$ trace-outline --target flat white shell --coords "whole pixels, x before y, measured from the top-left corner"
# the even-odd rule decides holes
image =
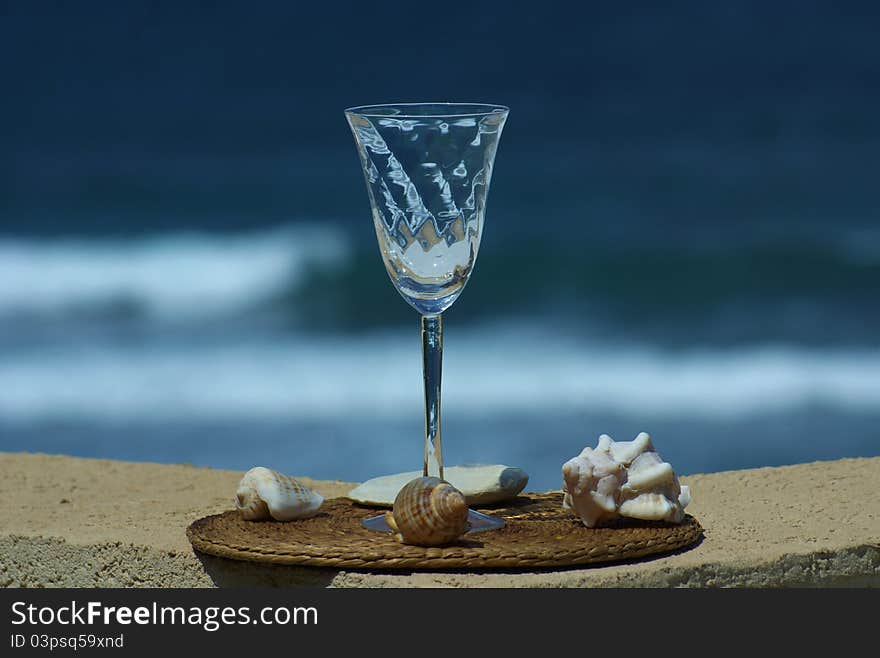
[[[504,465],[464,465],[444,468],[444,479],[465,495],[468,505],[484,505],[512,499],[523,490],[528,481],[528,475],[521,469]],[[397,495],[404,485],[423,474],[418,471],[407,472],[373,478],[352,489],[347,495],[351,500],[362,504],[385,507],[391,507]]]

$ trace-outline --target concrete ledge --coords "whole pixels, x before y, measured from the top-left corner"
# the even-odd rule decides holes
[[[702,544],[679,554],[629,564],[525,573],[369,573],[290,567],[272,567],[196,555],[185,538],[184,527],[199,517],[231,508],[231,495],[242,473],[184,466],[110,461],[24,453],[0,453],[0,585],[8,587],[191,587],[242,586],[421,587],[671,587],[880,586],[880,498],[875,491],[880,478],[880,458],[854,459],[684,477],[683,481],[691,486],[694,498],[690,509],[707,531]],[[343,495],[353,484],[302,479],[328,497]]]

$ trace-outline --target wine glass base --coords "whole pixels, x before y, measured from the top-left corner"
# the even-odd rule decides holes
[[[465,534],[487,531],[502,528],[505,524],[504,519],[488,515],[469,509],[468,512],[468,526]],[[389,533],[393,531],[386,521],[385,513],[362,520],[362,525],[366,528],[373,531]]]

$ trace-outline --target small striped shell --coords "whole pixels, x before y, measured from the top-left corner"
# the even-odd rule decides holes
[[[402,543],[426,546],[438,546],[452,542],[468,530],[468,507],[464,494],[447,482],[435,477],[420,477],[409,482],[400,491],[395,499],[392,513],[386,513],[386,520],[394,531],[396,539]]]
[[[237,508],[245,520],[256,520],[273,519],[279,521],[287,521],[315,516],[324,501],[322,496],[289,476],[264,467],[254,467],[245,474],[238,487],[234,501]]]

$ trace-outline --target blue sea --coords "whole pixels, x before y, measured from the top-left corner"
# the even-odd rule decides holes
[[[629,15],[592,7],[579,22],[548,12],[536,33],[526,11],[475,9],[438,56],[399,58],[374,40],[369,21],[396,27],[398,53],[421,41],[406,17],[389,11],[330,28],[328,9],[272,5],[260,15],[228,2],[205,18],[135,2],[108,10],[15,8],[0,29],[21,65],[1,80],[10,97],[0,113],[7,145],[0,193],[0,449],[244,469],[261,464],[299,475],[354,481],[422,465],[423,402],[418,318],[389,283],[379,255],[355,148],[341,111],[349,105],[398,100],[480,100],[508,104],[512,110],[498,151],[482,244],[471,282],[445,317],[442,450],[447,464],[504,463],[526,469],[534,491],[561,487],[560,465],[603,433],[625,440],[644,430],[681,474],[880,454],[880,202],[876,192],[880,158],[880,55],[869,9],[851,16],[812,6],[787,12],[746,2],[737,9],[686,3],[664,13],[647,5]]]

